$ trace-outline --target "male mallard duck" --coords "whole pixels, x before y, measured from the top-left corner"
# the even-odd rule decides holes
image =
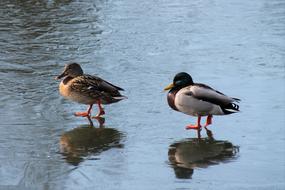
[[[60,79],[64,77],[64,79],[60,82],[59,89],[60,94],[67,99],[83,104],[89,105],[88,111],[84,112],[76,112],[75,116],[89,117],[92,109],[93,104],[97,104],[99,108],[99,113],[94,117],[96,118],[101,116],[105,114],[104,110],[100,104],[109,104],[114,103],[126,98],[125,96],[121,95],[119,91],[123,91],[123,89],[108,82],[96,76],[92,76],[87,74],[84,74],[82,69],[80,65],[76,63],[72,63],[65,65],[64,71],[60,75],[55,78]]]
[[[239,102],[241,99],[230,97],[204,84],[194,83],[191,76],[184,72],[176,74],[173,80],[173,83],[167,86],[164,90],[169,90],[167,97],[168,103],[171,108],[175,110],[189,115],[198,117],[197,124],[193,125],[188,125],[185,129],[196,129],[200,131],[201,127],[200,121],[202,116],[207,116],[206,123],[203,127],[206,127],[212,123],[212,115],[225,115],[235,113],[239,111],[239,106],[233,102]]]

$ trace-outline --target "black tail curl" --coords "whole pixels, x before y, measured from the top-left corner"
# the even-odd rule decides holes
[[[238,105],[234,103],[229,103],[229,104],[223,107],[221,107],[224,113],[226,114],[230,114],[235,113],[241,110],[239,110],[239,105]]]

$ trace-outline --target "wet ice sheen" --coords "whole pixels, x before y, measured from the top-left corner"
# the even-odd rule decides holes
[[[148,1],[129,0],[107,1],[93,0],[81,1],[22,1],[2,0],[0,4],[0,109],[0,162],[0,189],[15,186],[20,190],[26,186],[40,189],[200,189],[284,189],[285,169],[284,135],[285,87],[284,83],[285,5],[282,0],[273,0],[233,1],[219,0],[210,1],[190,0],[172,1],[168,0]],[[175,167],[168,158],[168,152],[175,143],[184,141],[195,137],[195,131],[187,131],[183,128],[197,119],[173,111],[168,107],[165,94],[161,92],[164,86],[170,83],[174,75],[181,70],[191,74],[197,82],[205,83],[231,96],[241,98],[241,113],[222,117],[214,117],[214,124],[210,126],[216,141],[229,143],[240,147],[240,151],[227,161],[217,160],[218,165],[209,165],[205,168],[195,168],[191,178],[184,179],[178,178],[174,171]],[[61,72],[63,64],[68,61],[78,61],[88,74],[97,74],[107,80],[126,89],[127,100],[106,107],[106,136],[101,141],[91,138],[97,136],[98,128],[88,128],[88,120],[74,117],[72,112],[85,110],[86,106],[76,104],[63,99],[58,93],[58,81],[52,80]],[[186,147],[190,145],[192,141],[186,141]],[[98,123],[94,120],[94,126],[98,127]]]

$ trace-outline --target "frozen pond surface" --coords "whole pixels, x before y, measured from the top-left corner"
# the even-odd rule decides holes
[[[0,136],[0,189],[83,189],[181,189],[285,189],[285,23],[285,4],[283,0],[254,0],[250,1],[204,0],[155,0],[146,1],[132,0],[88,0],[84,1],[60,0],[41,0],[31,1],[1,0],[0,5]],[[213,124],[210,128],[216,140],[203,139],[198,143],[195,131],[186,131],[185,126],[190,123],[194,123],[196,119],[171,110],[168,106],[163,88],[172,81],[173,76],[181,70],[190,73],[195,81],[205,83],[229,95],[241,98],[241,113],[223,117],[214,117]],[[94,121],[95,128],[91,128],[87,119],[74,117],[73,112],[83,110],[87,107],[63,99],[58,93],[58,82],[53,78],[62,71],[64,64],[69,61],[78,61],[87,73],[97,75],[124,88],[128,99],[106,107],[105,128],[98,128],[98,122]],[[207,136],[204,130],[203,137]]]

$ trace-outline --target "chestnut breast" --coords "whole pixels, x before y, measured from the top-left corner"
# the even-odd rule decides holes
[[[68,77],[67,77],[62,81],[60,82],[59,87],[59,91],[61,95],[67,98],[70,94],[70,89],[68,83],[71,79],[72,81],[72,78]]]
[[[168,94],[167,93],[167,98],[168,104],[172,109],[178,111],[177,107],[175,105],[175,100],[176,92],[177,94],[178,90],[172,90],[174,89],[170,90]]]

